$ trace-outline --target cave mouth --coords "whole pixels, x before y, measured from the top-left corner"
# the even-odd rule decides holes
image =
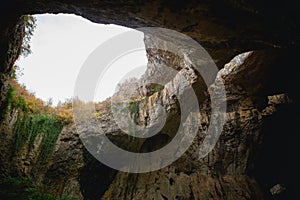
[[[122,26],[111,24],[106,25],[102,24],[94,23],[80,16],[72,14],[40,14],[38,15],[33,15],[34,23],[33,33],[26,42],[30,52],[21,55],[15,64],[16,71],[16,78],[19,84],[24,86],[38,98],[50,105],[55,106],[73,98],[74,85],[80,69],[91,53],[102,44],[117,35],[133,30],[137,41],[143,41],[143,33],[133,29]],[[122,57],[113,63],[105,72],[102,78],[98,82],[97,88],[94,95],[94,101],[97,102],[103,101],[112,96],[116,91],[117,86],[125,79],[133,78],[139,78],[145,71],[147,63],[146,51],[145,49],[138,52],[134,52]],[[137,66],[142,69],[136,70]],[[98,66],[104,68],[108,66]]]
[[[288,33],[288,36],[290,35],[290,31],[285,31],[291,29],[286,29],[281,26],[276,26],[276,22],[268,24],[271,21],[275,21],[272,16],[277,16],[278,18],[282,18],[282,20],[280,20],[282,24],[290,24],[285,22],[290,20],[284,18],[284,15],[290,10],[283,10],[283,17],[282,15],[278,15],[277,9],[274,9],[277,11],[270,15],[267,9],[262,9],[266,11],[264,11],[259,14],[259,16],[263,16],[261,15],[267,16],[268,19],[273,19],[271,20],[262,20],[266,22],[263,24],[267,24],[270,26],[266,27],[267,31],[263,31],[254,28],[253,33],[252,30],[249,34],[239,34],[239,31],[236,30],[242,27],[236,23],[236,29],[234,22],[232,27],[230,22],[229,24],[222,23],[226,26],[230,27],[231,35],[230,33],[229,36],[229,42],[231,42],[230,37],[232,35],[237,36],[237,40],[235,41],[234,39],[233,43],[237,42],[237,46],[239,48],[234,50],[235,52],[246,48],[253,47],[257,47],[256,45],[250,42],[250,44],[246,43],[243,48],[239,47],[243,45],[243,43],[239,44],[239,40],[243,42],[243,38],[249,40],[249,41],[253,40],[253,38],[257,39],[257,38],[262,40],[263,41],[270,41],[274,40],[275,35],[279,32],[275,30],[279,30],[280,33],[281,32]],[[132,26],[137,26],[138,22],[134,23],[135,19],[137,22],[140,18],[140,25],[143,21],[143,23],[151,24],[156,24],[155,21],[158,24],[163,24],[169,27],[173,26],[169,24],[174,24],[175,27],[178,24],[170,23],[168,24],[167,22],[175,19],[172,17],[169,19],[164,15],[163,14],[159,16],[152,17],[151,15],[147,18],[146,16],[135,14],[136,13],[134,12],[139,12],[141,11],[134,11],[129,13],[134,13],[134,14],[127,15],[129,12],[126,10],[130,10],[130,6],[128,9],[126,6],[116,6],[116,9],[118,11],[118,7],[122,8],[119,10],[124,10],[124,12],[113,12],[117,13],[118,17],[115,18],[110,20],[104,18],[108,16],[108,18],[112,17],[104,12],[99,14],[98,15],[99,16],[103,17],[104,19],[95,19],[101,21],[101,20],[106,21],[104,20],[112,21],[114,20],[120,23],[126,24],[126,23],[130,24],[130,22]],[[61,5],[60,4],[60,8],[57,8],[58,6],[54,3],[50,5],[50,1],[49,3],[41,3],[42,6],[39,8],[36,7],[35,9],[31,8],[36,5],[40,6],[39,4],[31,3],[29,1],[28,5],[28,9],[26,12],[36,12],[36,10],[39,10],[39,12],[46,12],[45,10],[49,11],[53,10],[54,11],[67,9],[74,11],[79,7],[83,5],[77,6],[69,6],[69,8],[68,9],[65,5]],[[232,15],[224,14],[224,18],[228,17],[237,19],[242,24],[246,28],[250,26],[246,20],[246,24],[244,18],[236,17],[239,15]],[[216,38],[218,42],[222,40],[219,39],[225,36],[228,32],[226,29],[217,31],[214,30],[216,29],[210,29],[214,31],[210,31],[211,34],[213,32],[217,32],[221,36]],[[181,30],[192,31],[189,33],[193,33],[193,29],[198,29],[200,25],[196,24],[192,26],[190,26],[186,27],[189,29],[183,29]],[[89,18],[97,18],[97,17],[97,14],[93,13],[90,14],[88,9],[88,11],[84,11],[82,12],[92,17]],[[283,38],[285,42],[285,38],[288,42],[292,37],[283,37],[281,36],[287,36],[284,34],[277,34],[279,35],[278,39]],[[224,11],[221,13],[225,13],[229,9],[224,9],[223,5],[218,7],[218,11]],[[186,15],[189,19],[193,19],[197,20],[198,19],[196,15],[190,14],[192,15]],[[20,13],[24,13],[27,8],[21,9],[22,6],[20,5]],[[251,20],[252,17],[250,17],[249,20],[251,23],[250,25],[253,25],[252,22],[255,22],[255,20]],[[211,19],[209,24],[214,24],[214,19]],[[226,45],[226,50],[228,49],[228,45],[230,46],[232,44],[230,43]],[[229,51],[228,55],[231,56],[233,51]],[[294,84],[292,88],[296,88],[298,84]],[[112,8],[116,5],[110,2]],[[96,8],[98,7],[94,5],[92,6],[91,4],[91,8]],[[174,9],[177,14],[180,13],[177,9]],[[291,132],[295,132],[296,129],[291,129]],[[275,33],[273,33],[269,30],[269,29],[274,30]],[[208,40],[207,43],[211,45],[211,41]],[[293,66],[290,64],[285,64],[285,66]],[[218,55],[222,55],[224,51],[219,50],[222,52]],[[266,37],[270,37],[271,39],[270,40],[266,39]],[[107,11],[105,9],[107,9],[105,6],[103,11]],[[113,13],[110,9],[108,13]],[[85,7],[86,9],[88,6],[88,2]],[[291,173],[295,171],[290,170],[290,174]],[[241,30],[247,30],[247,29],[242,28]],[[93,4],[97,4],[96,2],[92,2]],[[260,23],[258,23],[258,27],[260,27]],[[291,35],[295,32],[291,31]],[[206,27],[204,28],[210,30],[209,28]],[[119,5],[120,2],[115,3]],[[219,23],[219,22],[220,21],[216,20],[215,21]],[[266,36],[261,37],[262,34]],[[297,141],[293,139],[294,143]],[[81,12],[81,10],[80,10],[76,12]],[[286,25],[288,26],[292,26],[293,24],[291,25]],[[195,36],[198,33],[194,33]],[[269,35],[268,33],[272,33],[272,34]],[[246,35],[246,37],[241,36]],[[290,70],[285,70],[286,72]],[[277,130],[273,129],[275,130],[273,131],[279,131]],[[298,145],[293,145],[294,147]],[[294,153],[298,151],[293,151]],[[283,84],[284,86],[287,84]],[[271,28],[267,27],[272,27],[272,29]],[[136,6],[133,7],[136,8]],[[181,28],[180,25],[179,28]],[[196,7],[198,6],[193,6]],[[156,12],[159,13],[161,12]],[[17,13],[12,13],[15,14]],[[290,69],[292,68],[287,68]],[[298,73],[293,73],[296,74]],[[293,90],[296,91],[298,90]],[[294,114],[295,115],[298,113]]]
[[[25,101],[29,101],[32,98],[47,107],[51,107],[62,117],[68,122],[72,122],[72,95],[74,83],[82,65],[92,51],[104,42],[116,35],[131,30],[136,31],[136,40],[143,41],[143,33],[130,28],[112,24],[107,25],[94,23],[80,16],[72,14],[39,14],[32,16],[34,20],[34,26],[33,33],[27,42],[29,50],[28,54],[20,56],[16,63],[16,73],[15,80],[11,83],[12,87],[16,89],[18,95],[25,96]],[[146,49],[138,53],[129,55],[127,59],[121,59],[112,66],[111,69],[106,70],[104,77],[98,84],[105,85],[101,89],[109,88],[105,91],[97,89],[95,96],[96,118],[101,117],[97,108],[101,103],[122,90],[127,91],[133,86],[133,82],[138,80],[144,75],[148,60],[146,56]],[[157,84],[148,84],[147,88],[149,92],[148,96],[161,91],[165,86]],[[152,151],[157,150],[160,144],[153,149],[146,147],[131,150],[135,152],[144,151]],[[176,121],[172,125],[176,130],[180,123]],[[171,140],[163,138],[164,144],[168,144]],[[157,141],[157,137],[147,141],[146,143]],[[130,141],[134,140],[134,137],[128,136],[126,140]],[[162,135],[161,137],[168,137],[168,135]],[[116,77],[113,81],[110,77]],[[122,148],[127,149],[127,145]],[[145,141],[141,140],[142,144]]]

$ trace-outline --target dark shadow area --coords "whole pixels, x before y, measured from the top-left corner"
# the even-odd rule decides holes
[[[300,110],[298,105],[294,104],[284,105],[278,106],[278,112],[266,119],[263,131],[264,138],[263,139],[261,153],[259,154],[255,164],[256,171],[254,173],[258,181],[261,185],[263,189],[270,199],[286,200],[291,199],[295,199],[296,195],[296,186],[293,177],[295,173],[292,162],[298,162],[294,159],[298,157],[295,147],[299,146],[296,144],[297,140],[293,137],[297,134],[296,130],[300,120],[299,113]],[[270,190],[273,187],[278,184],[283,186],[287,189],[280,194],[272,196]]]
[[[117,171],[101,163],[97,160],[84,148],[83,153],[84,161],[85,165],[81,171],[79,177],[79,181],[81,189],[82,195],[83,195],[85,200],[90,200],[101,199],[101,198],[112,182],[114,178],[117,173]]]
[[[164,134],[158,134],[150,138],[146,139],[141,148],[141,152],[151,152],[160,149],[168,144],[171,140],[171,139],[168,135]]]

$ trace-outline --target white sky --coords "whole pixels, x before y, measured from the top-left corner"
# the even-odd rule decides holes
[[[37,97],[46,101],[51,97],[55,106],[60,99],[62,101],[73,96],[75,82],[80,69],[82,65],[92,51],[102,43],[108,39],[120,33],[131,30],[122,26],[97,24],[91,22],[81,17],[73,15],[61,14],[56,15],[50,14],[45,14],[41,15],[35,15],[38,23],[31,41],[31,49],[33,53],[25,58],[21,57],[16,64],[22,69],[24,74],[18,79],[21,84],[25,84],[29,91],[34,92]],[[130,71],[134,71],[134,76],[140,76],[146,68],[134,70],[135,67],[146,66],[147,61],[146,52],[139,51],[128,55],[116,61],[105,74],[99,84],[96,93],[95,101],[103,100],[112,95],[118,82],[126,75],[127,76]],[[137,31],[137,40],[143,40],[143,34]]]

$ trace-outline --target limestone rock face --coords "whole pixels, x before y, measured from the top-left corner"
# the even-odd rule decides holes
[[[79,179],[80,171],[83,167],[84,163],[82,151],[83,151],[83,146],[79,138],[78,134],[74,125],[70,125],[65,127],[60,134],[52,157],[46,165],[46,172],[42,178],[41,184],[46,190],[56,194],[61,197],[67,194],[70,198],[77,199],[83,199],[80,188]],[[39,174],[39,172],[36,172],[32,174]]]
[[[132,142],[120,128],[114,118],[110,102],[113,98],[96,105],[96,111],[100,113],[98,117],[92,117],[87,124],[77,121],[76,128],[74,124],[64,127],[58,138],[52,157],[48,159],[46,163],[38,160],[41,137],[37,137],[33,148],[29,153],[26,146],[16,158],[12,153],[13,143],[12,127],[18,114],[14,112],[7,120],[3,138],[9,148],[3,149],[1,157],[4,161],[1,166],[3,171],[9,175],[16,172],[24,176],[35,178],[38,187],[42,188],[46,191],[61,197],[67,195],[75,199],[93,198],[112,199],[122,198],[127,199],[215,199],[265,199],[265,193],[251,174],[255,169],[255,160],[263,140],[262,130],[265,118],[269,118],[277,112],[277,106],[286,105],[292,102],[286,94],[267,96],[265,86],[262,80],[258,86],[254,77],[262,77],[264,72],[259,69],[269,67],[267,62],[268,54],[262,51],[253,51],[239,55],[234,58],[219,71],[213,84],[208,87],[208,91],[217,92],[221,83],[225,83],[226,91],[226,99],[228,108],[224,114],[225,122],[222,133],[213,150],[203,158],[199,158],[199,151],[208,128],[211,117],[211,110],[208,92],[201,93],[203,101],[200,105],[200,126],[194,141],[187,151],[173,164],[160,170],[143,174],[130,174],[113,170],[105,166],[97,161],[87,153],[80,139],[78,134],[86,134],[90,137],[96,137],[100,134],[97,128],[100,122],[104,133],[117,145],[126,149],[139,152],[152,151],[163,146],[174,137],[179,120],[178,105],[170,92],[182,84],[181,79],[174,78],[170,86],[166,86],[157,92],[150,92],[146,102],[140,99],[135,100],[138,104],[136,123],[140,125],[148,124],[155,127],[157,114],[149,112],[159,100],[172,120],[168,119],[160,133],[152,139],[143,139]],[[199,80],[193,68],[180,58],[169,55],[168,60],[174,66],[180,66],[175,69],[186,76],[189,84],[193,85]],[[148,73],[156,73],[157,59],[165,59],[166,51],[153,55],[149,54]],[[7,160],[8,156],[13,158],[14,162]],[[91,184],[96,186],[89,190]],[[133,116],[129,112],[128,118]],[[253,84],[255,87],[246,87]],[[148,75],[142,78],[147,79]]]
[[[200,113],[200,127],[197,135],[193,143],[185,154],[170,166],[157,171],[145,174],[131,174],[120,172],[118,174],[103,197],[103,199],[113,199],[124,197],[131,199],[181,199],[266,199],[265,195],[254,178],[250,176],[255,168],[254,162],[257,156],[257,149],[261,148],[263,138],[262,131],[265,118],[273,115],[276,111],[276,107],[281,104],[289,104],[287,95],[277,95],[270,97],[267,103],[267,96],[257,96],[258,93],[262,94],[265,89],[262,85],[249,88],[245,86],[250,85],[255,85],[256,80],[250,76],[258,77],[262,76],[261,72],[253,62],[261,64],[261,67],[268,67],[264,60],[268,55],[263,52],[248,52],[237,56],[222,69],[219,72],[214,83],[208,88],[212,91],[216,91],[221,81],[225,84],[227,94],[226,98],[230,100],[227,103],[228,107],[227,111],[224,115],[226,121],[221,135],[217,143],[214,148],[206,157],[199,159],[199,149],[202,144],[210,119],[210,103],[208,99],[202,103]],[[155,92],[150,98],[160,98]],[[152,145],[159,143],[159,139],[152,141]],[[174,115],[172,122],[179,116]],[[166,98],[170,98],[165,95],[161,95]],[[168,130],[162,133],[168,134]],[[127,185],[128,182],[135,184]],[[149,102],[156,102],[156,100],[152,100]],[[247,84],[243,85],[245,81],[246,79]],[[160,94],[164,94],[163,89]],[[148,116],[150,122],[152,118]]]
[[[172,167],[168,167],[158,172],[138,175],[134,174],[118,174],[110,188],[105,194],[102,199],[114,199],[124,197],[127,199],[142,199],[140,198],[150,199],[212,199],[263,199],[263,195],[260,191],[259,187],[254,179],[243,175],[233,176],[228,175],[221,178],[215,178],[199,173],[186,174],[182,172],[178,172]],[[129,180],[135,183],[133,186],[129,184],[125,191],[124,186]]]

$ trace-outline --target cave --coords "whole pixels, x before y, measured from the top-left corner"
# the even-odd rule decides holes
[[[76,132],[76,128],[71,124],[61,129],[57,136],[56,150],[51,157],[45,157],[46,162],[37,162],[32,154],[28,163],[28,157],[19,157],[14,154],[15,137],[9,125],[13,122],[14,116],[9,116],[7,120],[1,120],[0,177],[3,178],[17,175],[33,179],[37,187],[59,198],[63,198],[67,195],[75,199],[243,199],[296,199],[296,186],[293,177],[297,170],[292,162],[296,157],[297,128],[299,105],[299,96],[297,84],[296,62],[299,38],[296,1],[283,2],[265,1],[229,1],[225,0],[215,1],[167,1],[163,0],[151,1],[97,1],[93,0],[81,1],[68,1],[64,0],[50,1],[12,1],[1,4],[0,38],[0,109],[3,114],[9,105],[9,81],[14,64],[21,52],[24,32],[21,16],[48,13],[67,13],[79,15],[95,23],[119,25],[135,29],[142,27],[163,27],[186,34],[202,45],[212,58],[219,70],[215,81],[210,86],[202,87],[201,80],[194,85],[199,101],[200,113],[202,117],[199,133],[205,131],[208,125],[210,109],[209,98],[206,94],[207,87],[217,88],[221,77],[225,84],[227,99],[226,122],[221,135],[213,150],[205,158],[198,159],[197,148],[203,139],[203,135],[198,134],[194,142],[184,155],[169,166],[153,172],[134,174],[116,171],[99,163],[88,156]],[[170,132],[174,132],[171,122],[164,129],[164,134],[137,144],[141,151],[152,150],[169,140]],[[168,63],[167,57],[174,58],[166,52],[147,51],[149,64],[161,60]],[[118,134],[109,136],[117,142],[127,145]],[[151,93],[153,99],[159,98]]]

